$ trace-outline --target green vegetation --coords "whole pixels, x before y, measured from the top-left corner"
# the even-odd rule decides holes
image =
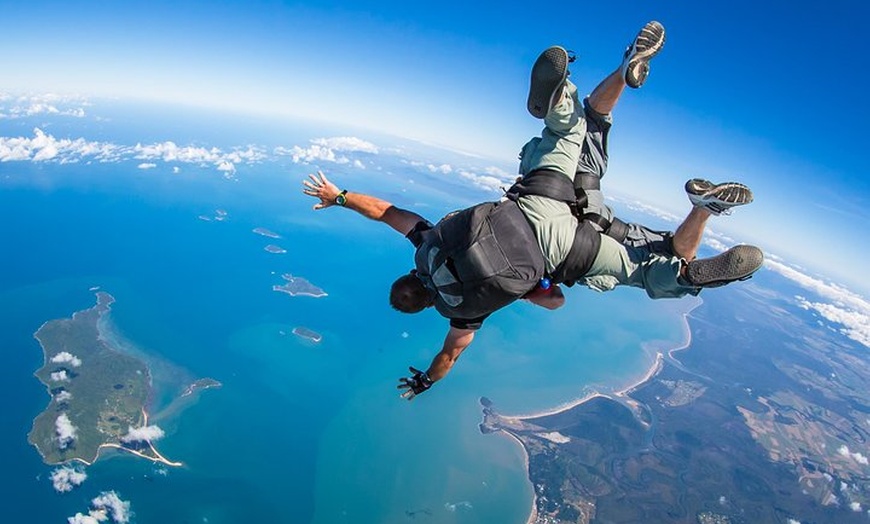
[[[150,390],[149,370],[144,362],[113,349],[100,336],[98,325],[101,318],[109,311],[114,299],[108,293],[98,292],[96,307],[74,313],[73,318],[51,320],[43,325],[35,334],[43,349],[45,363],[35,374],[53,397],[46,409],[35,418],[28,440],[38,449],[47,464],[56,464],[76,459],[90,463],[94,461],[102,444],[117,443],[130,427],[140,427],[144,422],[144,409]],[[64,412],[75,429],[75,437],[65,445],[58,437],[56,421]],[[73,356],[81,362],[51,362],[64,352]],[[66,370],[67,380],[56,380],[51,374]]]

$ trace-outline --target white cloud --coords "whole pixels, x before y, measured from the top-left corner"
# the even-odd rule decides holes
[[[231,162],[225,160],[221,161],[217,167],[217,170],[220,171],[230,173],[235,173],[236,169],[234,164]]]
[[[437,166],[429,163],[426,167],[430,172],[437,173],[448,174],[453,172],[453,167],[448,164],[442,164]]]
[[[868,465],[870,462],[866,456],[859,452],[851,452],[846,445],[842,445],[837,450],[838,454],[847,458],[850,458],[862,465]]]
[[[840,286],[808,275],[793,267],[780,262],[776,256],[766,259],[765,264],[768,268],[797,283],[802,287],[815,293],[823,298],[825,302],[814,302],[800,296],[796,297],[800,306],[808,310],[814,310],[824,318],[842,326],[840,332],[846,336],[870,348],[870,302],[859,295]]]
[[[63,390],[58,393],[54,398],[56,402],[60,403],[61,402],[65,402],[69,401],[72,397],[72,395],[69,391],[65,390]]]
[[[235,172],[237,165],[259,162],[267,158],[262,149],[252,146],[227,152],[214,147],[208,148],[187,146],[183,147],[169,141],[152,144],[138,144],[132,147],[100,142],[87,141],[83,138],[71,139],[59,139],[35,127],[33,137],[0,137],[0,162],[20,161],[70,163],[91,160],[102,162],[118,162],[132,159],[142,161],[136,166],[140,169],[149,169],[157,167],[156,161],[198,164],[202,166],[213,166],[223,172]],[[175,166],[172,171],[176,173],[180,170]]]
[[[0,137],[0,162],[13,161],[31,161],[36,162],[53,161],[61,163],[72,163],[88,157],[101,161],[110,161],[118,158],[121,149],[114,144],[87,141],[82,138],[74,139],[57,139],[52,135],[44,133],[40,128],[35,128],[33,137]]]
[[[801,524],[800,521],[799,521],[795,519],[789,518],[787,522],[787,524]]]
[[[495,168],[488,168],[484,170],[484,174],[475,173],[470,171],[460,169],[456,172],[460,177],[470,182],[475,186],[485,190],[498,191],[503,187],[507,188],[514,183],[514,177],[512,177],[502,170],[498,170]]]
[[[310,140],[313,144],[322,146],[333,150],[345,152],[361,152],[374,154],[378,154],[378,147],[371,143],[355,137],[333,137],[331,138],[321,138]]]
[[[70,116],[80,118],[86,116],[84,107],[88,105],[87,101],[81,97],[50,94],[15,96],[4,94],[0,99],[0,118],[4,117],[12,119],[41,115],[64,116]]]
[[[130,506],[130,502],[121,500],[115,491],[102,492],[100,495],[92,500],[92,506],[97,511],[102,510],[107,512],[116,523],[121,524],[126,524],[130,519],[131,515]]]
[[[72,354],[66,351],[62,351],[51,358],[51,363],[64,363],[69,364],[73,367],[79,367],[82,363],[80,359]]]
[[[852,502],[849,504],[849,508],[854,512],[861,512],[862,510],[861,504],[858,502]]]
[[[69,377],[65,369],[60,371],[50,373],[50,380],[57,382],[61,382],[69,380]]]
[[[728,246],[722,242],[715,238],[709,237],[705,237],[704,244],[718,252],[723,252],[727,250]]]
[[[682,218],[663,210],[646,204],[639,201],[633,201],[607,196],[607,200],[620,203],[623,206],[632,211],[639,212],[667,222],[676,224],[680,222]]]
[[[68,524],[96,524],[102,522],[107,522],[111,518],[114,523],[121,524],[127,524],[130,520],[132,513],[130,509],[130,502],[121,500],[117,493],[112,491],[102,493],[91,501],[91,508],[88,514],[77,513],[75,516],[68,518]]]
[[[149,442],[158,440],[164,437],[165,433],[159,426],[154,425],[136,428],[130,427],[127,434],[121,437],[121,441],[127,443],[144,441]]]
[[[60,449],[65,449],[77,438],[77,429],[71,422],[66,413],[62,413],[56,420],[55,427],[56,425],[56,434]]]
[[[98,524],[105,521],[109,518],[104,511],[99,511],[97,512],[92,512],[88,515],[78,513],[72,517],[68,517],[68,524]]]
[[[359,153],[378,154],[378,148],[374,144],[355,137],[334,137],[330,138],[317,138],[310,141],[312,145],[306,148],[294,146],[290,149],[279,147],[274,150],[275,154],[283,156],[290,156],[294,163],[330,162],[341,164],[347,164],[352,162],[347,156],[339,153]],[[360,168],[363,164],[358,160],[354,160],[353,165]]]
[[[88,478],[84,471],[80,471],[70,466],[63,466],[53,471],[50,476],[54,489],[59,492],[68,492],[80,485]]]

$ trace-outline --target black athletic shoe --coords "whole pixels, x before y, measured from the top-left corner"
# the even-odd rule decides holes
[[[638,88],[642,86],[649,73],[649,62],[662,48],[665,42],[665,31],[662,25],[656,21],[651,21],[642,28],[634,40],[628,47],[624,55],[621,71],[627,85],[632,88]]]
[[[564,48],[558,46],[554,46],[545,50],[537,59],[532,69],[529,94],[527,104],[528,111],[536,118],[543,119],[558,99],[568,75],[568,64],[574,60]]]
[[[763,253],[759,248],[748,245],[738,245],[714,257],[703,259],[697,259],[689,262],[686,268],[685,278],[691,285],[704,288],[719,287],[734,281],[745,280],[751,277],[763,264]]]
[[[752,191],[745,185],[734,182],[715,184],[707,180],[697,178],[686,181],[685,190],[692,204],[696,207],[704,207],[715,215],[730,214],[733,207],[747,204],[753,201]]]

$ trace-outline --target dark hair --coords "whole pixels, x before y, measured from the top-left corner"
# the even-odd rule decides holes
[[[422,280],[416,276],[416,271],[406,274],[399,278],[392,284],[390,292],[390,303],[393,308],[404,313],[416,313],[421,311],[432,304],[432,297],[429,289],[427,289]]]

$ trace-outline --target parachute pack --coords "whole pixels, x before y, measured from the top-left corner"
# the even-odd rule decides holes
[[[419,242],[415,257],[417,273],[437,294],[435,308],[446,318],[470,319],[484,316],[522,297],[536,286],[545,273],[545,262],[531,227],[514,200],[505,200],[497,202],[488,202],[448,215],[432,228],[419,232]]]

